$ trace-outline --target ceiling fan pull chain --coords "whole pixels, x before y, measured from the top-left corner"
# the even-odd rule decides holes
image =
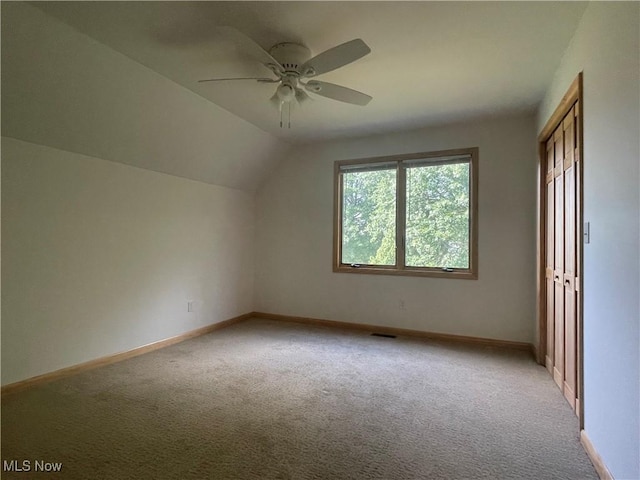
[[[291,126],[291,120],[290,122],[291,114],[291,102],[288,102],[288,127],[290,130]]]

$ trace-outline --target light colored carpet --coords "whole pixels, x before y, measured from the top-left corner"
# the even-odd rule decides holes
[[[62,473],[3,473],[2,478],[129,479],[553,479],[598,479],[578,439],[578,421],[547,373],[523,352],[463,346],[405,338],[376,338],[365,333],[254,319],[168,348],[5,397],[2,402],[2,459],[63,462]]]

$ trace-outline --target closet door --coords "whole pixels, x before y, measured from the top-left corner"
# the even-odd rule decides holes
[[[580,334],[578,320],[579,297],[580,235],[580,173],[579,142],[580,136],[577,119],[579,106],[577,102],[570,110],[547,141],[546,146],[546,160],[545,185],[546,189],[545,234],[545,279],[547,344],[546,349],[545,364],[557,384],[572,407],[577,410],[578,405],[576,400],[579,396],[578,353]]]
[[[554,232],[555,239],[554,244],[554,336],[554,362],[553,377],[558,386],[563,389],[564,378],[565,346],[564,318],[565,314],[564,305],[564,211],[564,155],[563,128],[561,124],[553,134],[554,150]]]
[[[545,364],[550,374],[553,376],[555,341],[555,304],[554,300],[555,296],[554,275],[555,237],[554,233],[555,225],[554,170],[555,165],[554,156],[554,142],[552,137],[547,141],[546,148],[546,153],[547,161],[545,178],[546,188],[546,211],[545,216],[546,231],[545,242],[545,272],[546,316],[547,321],[546,332],[547,337],[546,348]]]
[[[580,181],[582,177],[582,170],[581,151],[579,147],[581,137],[579,117],[580,102],[574,105],[574,146],[575,196],[576,205],[575,214],[576,249],[575,254],[575,295],[574,299],[575,305],[575,321],[576,335],[575,350],[576,376],[575,395],[576,399],[575,404],[575,410],[578,416],[581,416],[580,400],[583,396],[581,389],[579,358],[581,358],[581,344],[580,340],[582,336],[580,323],[581,313],[581,294],[580,287],[581,267],[581,243],[583,239],[582,232],[582,223],[580,211],[580,206],[582,202]]]
[[[537,316],[539,321],[538,338],[540,349],[536,360],[543,362],[568,402],[580,417],[583,412],[583,356],[581,351],[583,343],[582,322],[582,263],[583,221],[582,178],[583,173],[582,90],[582,74],[579,74],[572,84],[543,128],[538,138],[540,173],[538,191],[539,210],[537,219],[540,226],[538,233],[537,277],[539,282],[537,286],[538,301]],[[584,418],[579,424],[584,428]]]
[[[576,166],[574,157],[575,145],[575,132],[574,109],[572,108],[563,121],[562,126],[564,134],[564,159],[563,163],[564,191],[564,273],[563,277],[564,287],[564,381],[563,389],[564,394],[571,405],[575,409],[577,371],[576,364],[577,336],[576,305],[576,209],[577,205],[576,198]]]

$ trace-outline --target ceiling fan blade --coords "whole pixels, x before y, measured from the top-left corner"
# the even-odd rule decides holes
[[[303,64],[300,71],[304,77],[313,77],[331,71],[360,59],[372,51],[370,49],[362,39],[354,39],[325,51],[312,58]]]
[[[223,81],[236,80],[255,80],[261,83],[276,83],[280,81],[279,79],[275,79],[256,77],[232,77],[230,78],[220,78],[208,79],[198,80],[198,83],[211,82]]]
[[[372,99],[372,97],[361,92],[331,83],[318,81],[309,81],[304,87],[309,91],[322,96],[343,102],[363,106],[367,105]]]
[[[215,29],[226,38],[231,41],[244,52],[254,58],[261,63],[266,66],[272,65],[280,71],[284,72],[284,67],[274,58],[258,44],[252,39],[233,27],[223,26]]]

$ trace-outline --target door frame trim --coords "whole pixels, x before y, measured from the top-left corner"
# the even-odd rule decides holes
[[[578,259],[576,264],[579,273],[577,289],[580,293],[576,304],[578,337],[577,342],[576,362],[577,366],[577,411],[580,421],[580,428],[584,429],[583,366],[583,279],[584,275],[583,264],[583,179],[584,157],[583,120],[584,103],[583,98],[583,72],[579,72],[553,113],[547,121],[538,136],[537,203],[537,245],[536,254],[537,296],[536,311],[538,342],[536,353],[536,359],[539,364],[544,365],[547,346],[546,290],[545,286],[546,224],[546,142],[576,102],[580,102],[576,119],[576,125],[579,143],[578,151],[579,155],[579,164],[576,172],[579,185],[577,193],[577,217],[578,233],[576,238]]]

